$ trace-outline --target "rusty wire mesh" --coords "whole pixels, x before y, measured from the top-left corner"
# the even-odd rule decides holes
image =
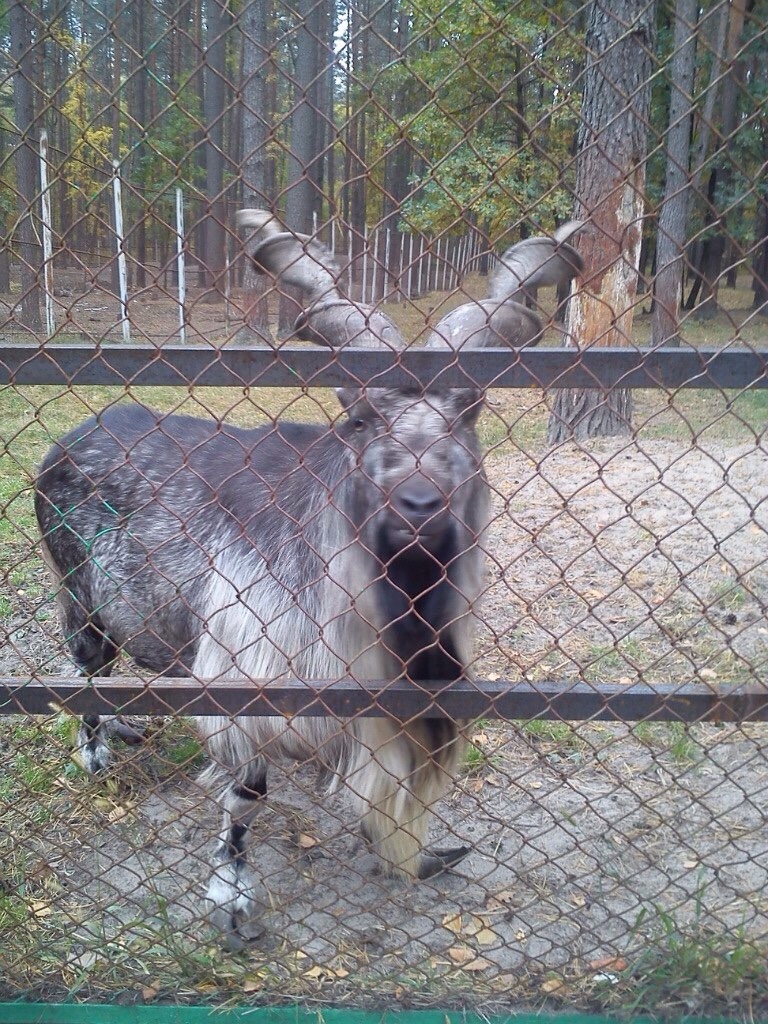
[[[491,1010],[533,1005],[701,1011],[765,1009],[768,847],[765,825],[768,548],[764,315],[768,296],[765,97],[768,11],[761,1],[572,3],[436,2],[42,3],[4,9],[0,138],[3,249],[0,253],[0,551],[0,993],[25,997],[466,1006]],[[539,290],[519,279],[482,306],[507,267],[532,262],[541,235],[549,264],[573,250],[570,268]],[[420,851],[467,848],[454,869],[415,883]],[[269,210],[275,221],[236,227],[242,208]],[[221,762],[221,783],[206,788],[204,766]],[[234,815],[221,846],[222,799]],[[288,236],[283,259],[269,232]]]

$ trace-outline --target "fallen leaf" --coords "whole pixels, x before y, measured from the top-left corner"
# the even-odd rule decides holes
[[[49,904],[41,900],[36,900],[31,902],[30,907],[33,915],[38,918],[49,916],[52,912]]]
[[[343,978],[349,976],[349,971],[343,968],[336,968],[325,965],[317,965],[304,972],[304,977],[315,978],[327,977],[330,978]]]
[[[707,668],[703,668],[699,673],[700,678],[707,680],[713,680],[717,678],[717,673],[713,669]]]
[[[318,839],[310,835],[304,833],[300,833],[298,841],[298,844],[301,849],[310,849],[318,845],[319,841]]]
[[[489,928],[483,928],[474,935],[475,941],[482,946],[488,946],[496,944],[498,941],[498,937],[496,932]]]
[[[586,900],[584,896],[580,893],[574,891],[569,898],[570,902],[577,907],[584,907],[586,904]]]
[[[521,928],[515,933],[515,938],[519,941],[523,942],[526,938],[526,934]]]
[[[448,949],[447,953],[451,960],[456,964],[463,965],[475,959],[475,952],[465,946],[455,946]]]
[[[626,961],[619,957],[609,956],[589,962],[589,969],[599,971],[603,970],[620,971],[626,969]]]
[[[462,970],[469,972],[477,972],[486,970],[493,965],[489,961],[482,957],[475,957],[472,961],[462,966]]]
[[[462,915],[454,913],[445,915],[442,920],[442,926],[446,929],[457,935],[461,933],[462,927]]]
[[[690,869],[698,867],[698,861],[694,860],[687,860],[683,862],[683,866]]]
[[[540,990],[546,994],[552,994],[565,988],[565,984],[562,979],[556,978],[549,978],[540,984]]]
[[[154,983],[141,988],[141,995],[143,1000],[148,1001],[152,1000],[159,994],[159,988]]]
[[[621,685],[631,685],[632,681],[631,677],[623,676],[618,679],[618,683]]]
[[[494,894],[488,896],[485,903],[485,908],[490,911],[494,911],[507,910],[510,905],[517,905],[517,900],[515,894],[512,890],[502,890]]]
[[[468,791],[474,793],[479,793],[485,784],[485,780],[481,778],[477,778],[472,780],[467,787]]]

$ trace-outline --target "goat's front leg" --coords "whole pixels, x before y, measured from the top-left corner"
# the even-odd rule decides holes
[[[211,907],[210,915],[213,925],[222,933],[229,948],[236,951],[260,937],[264,930],[255,920],[259,907],[246,859],[246,843],[250,827],[262,808],[267,794],[266,767],[260,763],[249,766],[243,781],[232,781],[221,798],[223,809],[223,825],[219,844],[215,856],[213,873],[205,896]]]

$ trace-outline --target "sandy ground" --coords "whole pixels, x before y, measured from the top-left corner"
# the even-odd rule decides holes
[[[258,824],[250,856],[263,905],[264,934],[248,953],[249,970],[263,985],[317,985],[327,994],[351,985],[353,1002],[404,988],[416,1002],[443,1002],[451,994],[484,1006],[530,999],[553,979],[597,976],[657,939],[665,922],[765,940],[768,929],[768,835],[764,814],[768,778],[767,727],[700,725],[688,731],[668,725],[538,724],[533,727],[487,722],[472,728],[478,753],[449,798],[436,809],[434,839],[472,844],[473,852],[456,873],[412,888],[377,875],[373,858],[356,836],[343,794],[318,800],[309,767],[271,773],[272,808]],[[767,663],[768,451],[758,443],[709,443],[693,449],[671,440],[565,446],[536,460],[520,452],[489,461],[495,512],[488,541],[489,579],[476,673],[498,678],[682,681],[694,678],[724,687],[765,680]],[[215,943],[200,910],[217,815],[192,778],[181,773],[150,775],[127,797],[113,789],[105,810],[93,818],[93,786],[81,778],[62,783],[62,803],[49,821],[17,832],[10,851],[39,864],[57,880],[52,905],[68,937],[67,963],[87,969],[154,930],[192,950],[210,950]],[[13,595],[0,673],[23,672],[24,664],[58,669],[54,622],[31,618],[23,598]],[[16,748],[9,734],[0,755],[11,772]],[[132,755],[148,763],[159,755],[149,748]]]

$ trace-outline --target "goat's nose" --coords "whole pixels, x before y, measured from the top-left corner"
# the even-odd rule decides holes
[[[392,492],[391,501],[395,510],[413,525],[419,525],[437,515],[444,508],[445,502],[444,495],[437,486],[425,477],[408,479],[397,486]]]

